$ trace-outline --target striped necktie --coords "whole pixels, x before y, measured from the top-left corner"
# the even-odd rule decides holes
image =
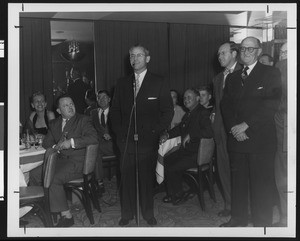
[[[136,76],[136,96],[138,94],[140,87],[140,83],[139,79],[140,75],[138,73]]]
[[[250,68],[247,66],[245,67],[244,68],[241,75],[242,79],[242,87],[244,85],[244,81],[248,76],[247,70]]]
[[[69,119],[64,119],[63,117],[62,126],[62,131],[63,131],[66,124],[68,120]]]

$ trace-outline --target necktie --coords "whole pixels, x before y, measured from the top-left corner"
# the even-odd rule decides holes
[[[63,118],[62,125],[62,132],[64,128],[67,122],[67,121],[68,120]]]
[[[247,66],[243,69],[241,76],[244,81],[248,76],[247,70],[250,68]]]
[[[137,73],[136,80],[136,95],[137,95],[140,88],[140,83],[139,79],[140,75],[138,74]]]
[[[223,89],[225,87],[225,83],[227,75],[231,73],[232,73],[232,69],[225,68],[225,70],[223,72],[224,76],[223,81]]]
[[[105,116],[104,111],[102,111],[101,116],[101,124],[104,128],[106,125],[105,120]]]

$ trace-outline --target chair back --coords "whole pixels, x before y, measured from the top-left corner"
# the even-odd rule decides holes
[[[197,162],[198,166],[205,165],[203,164],[208,164],[211,162],[214,152],[215,144],[213,138],[202,138],[200,141],[198,152]]]
[[[98,144],[91,144],[86,147],[86,152],[84,164],[83,170],[83,174],[87,175],[88,174],[92,173],[94,171],[97,157],[98,153]]]
[[[44,188],[49,188],[52,182],[55,171],[55,167],[58,154],[57,150],[56,150],[52,148],[48,148],[45,153],[44,158],[43,173],[44,181]]]

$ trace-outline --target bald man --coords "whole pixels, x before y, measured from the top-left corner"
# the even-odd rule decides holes
[[[273,226],[287,226],[287,43],[284,43],[280,50],[279,57],[279,61],[275,66],[281,71],[282,91],[282,95],[280,104],[278,110],[275,115],[276,130],[277,136],[277,150],[275,158],[275,179],[278,192],[279,196],[280,206],[280,219],[278,223],[273,224]]]
[[[228,150],[231,168],[231,184],[232,190],[231,215],[231,219],[226,223],[221,224],[221,227],[239,227],[248,226],[248,202],[250,193],[250,207],[253,225],[255,227],[261,227],[272,226],[273,206],[273,191],[275,186],[274,179],[274,161],[276,149],[276,133],[274,117],[279,105],[281,94],[281,86],[280,73],[277,68],[261,64],[258,60],[262,50],[260,41],[254,37],[247,37],[241,42],[240,49],[240,58],[243,64],[243,69],[230,74],[227,79],[221,104],[221,108],[226,131],[228,135]]]

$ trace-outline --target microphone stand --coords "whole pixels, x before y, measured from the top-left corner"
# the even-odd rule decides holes
[[[138,227],[139,227],[140,221],[139,195],[139,172],[138,153],[138,142],[137,123],[137,112],[136,97],[137,93],[136,86],[136,81],[134,78],[134,134],[135,150],[135,154],[136,172],[136,222]]]

